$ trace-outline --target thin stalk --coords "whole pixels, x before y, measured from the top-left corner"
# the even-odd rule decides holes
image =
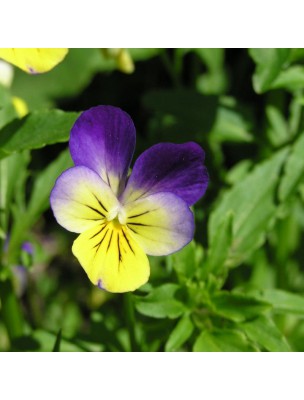
[[[180,80],[177,74],[176,73],[174,66],[167,53],[166,49],[164,49],[160,54],[161,58],[166,69],[168,74],[170,77],[175,87],[177,87],[177,88],[181,86]]]
[[[135,333],[135,319],[134,304],[133,300],[132,295],[131,293],[125,293],[124,296],[124,309],[126,318],[126,322],[129,334],[130,346],[132,352],[137,351],[138,351],[138,346]]]

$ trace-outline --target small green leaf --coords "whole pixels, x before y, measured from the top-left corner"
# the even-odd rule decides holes
[[[165,284],[152,290],[147,296],[143,297],[135,296],[135,306],[138,312],[144,315],[155,318],[168,318],[173,319],[177,318],[183,314],[187,310],[184,304],[176,299],[175,296],[176,292],[180,289],[179,285],[168,283],[170,284]]]
[[[193,351],[196,352],[240,352],[253,351],[252,347],[248,343],[244,334],[236,330],[228,329],[221,329],[221,330],[210,332],[204,331],[199,335],[194,344]]]
[[[271,308],[271,305],[263,301],[258,300],[253,297],[241,294],[225,292],[220,292],[210,298],[211,302],[211,307],[213,312],[218,315],[231,320],[235,322],[242,322],[256,317],[263,313]]]
[[[290,313],[304,316],[304,296],[299,294],[292,293],[278,289],[266,289],[264,290],[258,290],[250,291],[251,295],[260,300],[265,301],[273,306],[274,311],[281,313]]]
[[[304,131],[300,136],[298,140],[294,144],[291,153],[287,161],[285,166],[284,175],[279,188],[279,197],[281,201],[285,201],[289,197],[295,192],[299,185],[303,181],[304,167]]]
[[[14,152],[29,149],[37,149],[50,144],[67,141],[69,138],[71,128],[79,114],[70,112],[65,112],[58,110],[49,110],[47,111],[36,111],[19,120],[15,120],[10,123],[0,130],[0,146],[1,154],[4,153],[8,155]]]
[[[187,313],[180,319],[175,327],[171,333],[167,342],[165,346],[165,351],[175,351],[179,349],[189,338],[194,330],[194,326],[190,317]]]
[[[281,72],[279,75],[271,85],[271,89],[285,89],[293,92],[294,91],[300,89],[304,87],[304,67],[302,66],[296,65],[298,66],[292,66],[290,67],[286,70]]]
[[[281,71],[284,64],[288,58],[291,49],[276,48],[278,49],[264,48],[253,48],[249,49],[249,53],[257,65],[255,72],[253,76],[253,82],[254,90],[258,93],[262,93],[270,89],[272,83],[277,77]]]
[[[291,351],[290,347],[286,339],[279,330],[274,323],[269,317],[261,316],[251,321],[249,321],[241,324],[240,326],[249,338],[251,340],[264,347],[266,350],[274,352],[286,352]]]
[[[223,107],[225,106],[219,106],[217,112],[216,121],[210,133],[210,138],[220,143],[225,142],[250,142],[253,140],[253,136],[249,131],[250,125],[244,116],[239,112],[233,108]]]
[[[271,143],[275,146],[279,146],[287,142],[290,138],[288,125],[284,118],[282,113],[279,109],[272,105],[268,105],[266,108],[266,113],[270,126],[271,127],[267,130],[267,134]]]

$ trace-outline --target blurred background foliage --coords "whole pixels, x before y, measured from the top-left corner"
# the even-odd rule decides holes
[[[0,351],[25,351],[304,351],[304,126],[303,112],[304,96],[304,49],[150,49],[71,49],[63,62],[46,74],[31,76],[16,68],[10,85],[0,84],[0,255]],[[81,111],[100,104],[119,106],[130,114],[137,128],[136,156],[155,143],[196,141],[205,149],[210,183],[205,197],[194,206],[196,222],[195,240],[179,252],[168,257],[150,257],[151,275],[150,282],[136,292],[122,295],[106,293],[92,286],[70,249],[75,236],[61,228],[54,219],[49,207],[49,194],[58,175],[72,164],[67,148],[70,128]],[[16,105],[16,97],[25,103],[26,111],[21,112]]]

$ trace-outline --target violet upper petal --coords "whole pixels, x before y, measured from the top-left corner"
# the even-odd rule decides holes
[[[204,151],[199,145],[193,142],[189,142],[184,144],[162,143],[153,146],[144,152],[136,161],[125,190],[122,195],[121,200],[125,204],[158,192],[170,192],[180,197],[190,206],[200,199],[204,194],[207,188],[208,182],[208,175],[206,167],[203,165],[204,159]]]
[[[116,196],[123,190],[128,171],[135,147],[136,133],[134,125],[130,116],[119,108],[110,106],[96,106],[82,113],[75,123],[71,131],[70,142],[69,141],[71,156],[76,166],[85,166],[97,172],[105,182],[109,184]]]

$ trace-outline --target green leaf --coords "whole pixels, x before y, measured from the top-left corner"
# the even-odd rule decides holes
[[[196,352],[240,352],[253,351],[252,347],[248,343],[244,334],[236,330],[224,329],[212,332],[204,331],[199,335],[194,344],[193,351]]]
[[[215,314],[231,320],[235,322],[242,322],[256,317],[263,313],[271,308],[271,305],[263,301],[258,300],[253,297],[241,294],[225,292],[222,292],[210,297],[212,310]]]
[[[272,320],[268,317],[264,316],[259,317],[251,321],[246,322],[239,325],[247,335],[249,339],[264,347],[266,350],[274,352],[287,352],[291,351],[290,347],[286,339],[279,330]]]
[[[173,254],[172,255],[172,264],[174,269],[178,275],[182,279],[189,279],[193,277],[197,271],[198,265],[196,250],[197,247],[194,241],[189,243],[189,244],[179,251]]]
[[[208,257],[205,264],[203,268],[204,274],[211,272],[215,274],[220,273],[224,267],[230,248],[232,240],[232,235],[233,213],[229,211],[224,218],[222,222],[218,227],[216,234],[212,238],[209,247]]]
[[[177,318],[183,314],[187,310],[184,304],[175,298],[176,292],[180,289],[179,285],[168,283],[154,289],[146,296],[144,297],[135,296],[135,306],[137,311],[144,315],[155,318],[168,318],[173,319]]]
[[[304,167],[304,131],[298,139],[294,144],[290,155],[286,163],[284,171],[284,175],[279,188],[279,197],[281,201],[285,201],[289,197],[295,192],[299,185],[303,181]]]
[[[59,110],[46,110],[44,111],[36,111],[19,120],[14,120],[0,131],[0,150],[4,153],[8,155],[14,152],[29,149],[38,149],[50,144],[67,141],[69,138],[71,128],[79,114],[75,113],[64,112]]]
[[[294,91],[300,89],[304,87],[304,67],[299,65],[297,66],[292,66],[290,67],[286,70],[281,72],[277,78],[271,85],[271,89],[285,89],[293,92]]]
[[[274,310],[279,313],[289,313],[304,316],[304,296],[302,295],[292,293],[278,289],[267,289],[263,290],[256,290],[250,291],[250,295],[260,300],[265,301],[270,304],[271,304]]]
[[[267,134],[271,143],[275,146],[279,146],[287,142],[290,138],[289,130],[288,125],[284,118],[282,113],[279,109],[272,105],[268,105],[266,108],[266,113],[270,126],[271,127],[267,130]]]
[[[63,171],[71,166],[72,162],[68,150],[65,150],[44,170],[40,173],[35,181],[30,199],[26,211],[17,209],[9,243],[9,258],[11,261],[15,261],[22,242],[26,236],[28,230],[36,221],[39,217],[49,206],[49,198],[51,190],[57,178]]]
[[[189,315],[187,314],[180,319],[175,327],[171,333],[165,346],[165,351],[169,352],[170,351],[175,351],[179,349],[189,338],[191,336],[194,329],[194,326]]]
[[[270,89],[272,83],[277,77],[281,71],[283,66],[288,58],[291,49],[276,48],[278,49],[264,48],[253,48],[249,49],[249,53],[257,65],[255,72],[253,76],[253,84],[254,90],[258,93],[262,93]]]
[[[48,166],[41,172],[35,180],[31,196],[28,206],[27,211],[31,216],[33,218],[37,217],[45,211],[49,206],[49,199],[51,190],[53,187],[58,176],[65,170],[71,167],[73,164],[69,151],[65,150]]]
[[[223,222],[229,212],[234,214],[232,230],[233,238],[227,265],[231,266],[236,266],[250,256],[250,254],[264,243],[266,233],[276,217],[276,207],[274,203],[274,198],[279,179],[279,172],[286,157],[288,149],[283,149],[268,160],[261,163],[244,178],[224,194],[216,208],[211,215],[208,227],[210,242],[215,241],[216,237]]]
[[[216,121],[210,133],[210,138],[216,141],[221,142],[251,142],[253,139],[253,137],[249,130],[250,125],[244,116],[239,112],[232,108],[220,106],[217,112]]]
[[[234,185],[244,179],[252,167],[253,163],[252,160],[246,159],[242,161],[241,161],[229,170],[226,176],[226,182],[230,184],[230,185]]]

